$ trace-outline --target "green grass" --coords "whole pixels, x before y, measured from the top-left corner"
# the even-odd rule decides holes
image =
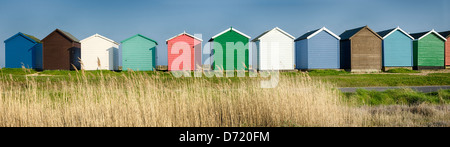
[[[418,71],[402,68],[398,68],[394,69],[391,69],[385,72],[392,73],[420,73],[420,71]]]
[[[437,74],[421,75],[395,74],[345,74],[341,75],[319,76],[311,75],[311,78],[314,79],[332,83],[339,87],[365,87],[388,86],[418,86],[441,85],[450,85],[450,73],[435,73]]]
[[[72,71],[56,70],[47,70],[45,71],[40,72],[40,74],[45,75],[68,75],[70,73],[77,73]]]
[[[52,70],[48,70],[40,72],[32,71],[31,73],[25,71],[21,69],[0,69],[0,80],[8,81],[12,80],[17,83],[25,83],[28,79],[32,78],[38,82],[55,81],[77,81],[81,79],[73,78],[74,77],[83,75],[92,82],[101,81],[102,76],[105,77],[114,77],[127,83],[125,77],[132,75],[139,75],[143,73],[151,76],[155,76],[159,77],[163,81],[181,81],[179,82],[187,81],[194,77],[194,73],[191,73],[192,77],[185,77],[177,78],[173,76],[171,72],[149,71],[124,71],[118,72],[105,70],[91,71],[78,71]],[[255,78],[248,78],[248,73],[246,73],[246,77],[220,77],[206,78],[206,76],[200,77],[205,80],[212,83],[219,83],[224,81],[233,83],[248,82],[252,81]],[[36,72],[38,76],[27,77],[26,75],[32,74]]]
[[[310,72],[309,70],[309,75],[312,76],[323,76],[338,75],[347,75],[351,73],[349,72],[348,72],[341,70],[311,70]]]
[[[0,74],[4,74],[19,75],[24,75],[33,74],[37,72],[38,71],[36,71],[32,69],[13,68],[3,68],[1,69],[0,70]]]
[[[66,76],[70,74],[74,75],[77,74],[82,74],[82,71],[74,71],[56,70],[46,70],[38,73],[41,75],[45,75],[62,76]],[[106,70],[97,70],[95,71],[84,71],[84,73],[88,76],[99,76],[101,74],[106,75],[110,75],[117,76],[121,74],[123,72],[117,72]],[[125,71],[124,73],[126,73]]]
[[[344,97],[350,104],[357,105],[371,105],[369,106],[378,105],[416,105],[424,103],[433,104],[450,104],[450,90],[440,90],[437,92],[425,93],[419,92],[409,89],[392,89],[382,92],[365,90],[363,89],[359,89],[354,93],[343,93]]]
[[[319,80],[327,82],[334,84],[338,87],[374,87],[381,86],[379,87],[388,86],[419,86],[442,85],[450,85],[450,73],[431,73],[427,75],[410,75],[406,73],[392,74],[381,74],[377,73],[367,74],[353,74],[349,72],[344,71],[328,70],[313,70],[307,73],[311,78],[315,80]],[[305,73],[299,72],[286,72],[281,75],[290,76],[299,76]],[[398,70],[397,69],[389,72],[419,72],[417,71],[410,71],[402,69]]]
[[[329,70],[313,70],[309,72],[282,72],[280,78],[287,77],[304,77],[306,73],[314,80],[318,80],[334,84],[337,87],[359,87],[392,86],[419,86],[442,85],[450,85],[450,73],[431,73],[427,75],[422,75],[396,74],[353,74],[345,71]],[[26,81],[26,77],[25,75],[37,73],[40,75],[48,75],[46,76],[42,76],[32,77],[39,81],[49,81],[67,80],[71,76],[83,73],[82,71],[68,71],[48,70],[41,72],[37,72],[33,70],[15,69],[9,69],[5,68],[0,70],[0,80],[7,78],[10,79],[11,77],[16,81]],[[105,70],[101,70],[99,71],[84,71],[84,74],[86,76],[92,80],[97,80],[100,74],[107,76],[115,76],[119,78],[123,75],[127,75],[135,73],[145,73],[149,75],[158,76],[167,80],[185,80],[185,78],[174,78],[170,72],[148,71],[142,71],[126,72],[128,71],[117,72]],[[225,81],[238,82],[244,81],[246,80],[251,81],[252,78],[248,78],[248,73],[246,73],[247,77],[243,78],[234,77],[228,78],[206,78],[204,75],[202,78],[208,81],[213,82]]]

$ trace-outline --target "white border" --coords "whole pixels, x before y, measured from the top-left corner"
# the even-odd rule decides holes
[[[322,31],[326,31],[327,32],[339,40],[341,40],[341,38],[337,35],[332,32],[325,27],[323,27],[314,33],[308,36],[306,39],[309,39],[320,33]]]
[[[118,43],[108,38],[98,34],[94,34],[96,35],[93,35],[80,41],[80,43],[85,42],[85,41],[95,37],[98,37],[113,43],[117,45],[120,45],[120,43]]]
[[[260,40],[260,38],[267,34],[268,33],[272,31],[276,30],[280,32],[293,39],[294,39],[296,38],[283,30],[277,27],[274,28],[270,30],[266,31],[258,36],[258,37],[251,41],[254,42]]]
[[[432,30],[420,37],[420,38],[414,40],[420,40],[424,37],[432,33],[433,33],[445,41],[447,41],[447,39],[446,38],[442,36],[437,32],[433,29]]]
[[[173,39],[177,37],[182,35],[186,35],[195,39],[200,40],[198,41],[203,41],[203,40],[194,36],[189,34],[184,31],[183,33],[177,35],[166,40],[167,43],[168,41]]]
[[[250,39],[251,37],[233,28],[230,28],[212,37],[212,39],[214,39],[219,36],[231,30],[232,30]]]
[[[414,37],[413,37],[407,33],[398,26],[396,29],[395,27],[395,29],[384,36],[382,36],[383,38],[384,39],[396,31],[399,30],[404,34],[406,35],[413,40],[415,40]]]

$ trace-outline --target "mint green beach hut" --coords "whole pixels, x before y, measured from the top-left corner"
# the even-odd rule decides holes
[[[155,69],[156,63],[156,50],[158,43],[155,41],[149,38],[139,34],[136,35],[131,37],[127,39],[122,41],[122,49],[121,47],[122,53],[122,70],[127,71],[127,70],[140,71],[152,71]]]

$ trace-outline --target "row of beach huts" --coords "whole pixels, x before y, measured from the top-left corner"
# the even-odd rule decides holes
[[[359,28],[347,30],[338,36],[325,27],[305,33],[297,38],[277,27],[267,31],[251,40],[249,36],[232,27],[214,36],[208,41],[211,52],[210,56],[211,64],[205,66],[202,62],[202,39],[184,32],[166,40],[168,56],[168,70],[194,70],[200,67],[205,68],[229,70],[246,70],[250,68],[260,70],[282,70],[337,69],[343,69],[353,71],[374,71],[387,70],[391,68],[409,68],[417,70],[426,69],[443,69],[450,66],[450,41],[447,41],[450,36],[450,31],[439,33],[433,30],[426,32],[410,34],[398,27],[374,33],[367,25]],[[80,41],[68,32],[57,29],[41,40],[28,34],[19,33],[5,40],[5,68],[31,68],[39,70],[72,70],[76,69],[95,70],[128,70],[151,71],[156,69],[156,50],[158,43],[154,40],[139,34],[126,39],[119,43],[98,34],[89,37]],[[250,60],[249,45],[252,41],[256,47],[256,64],[253,68],[249,66]],[[182,53],[187,45],[189,53]],[[226,66],[227,63],[234,63],[234,66]],[[234,51],[225,51],[231,49]]]

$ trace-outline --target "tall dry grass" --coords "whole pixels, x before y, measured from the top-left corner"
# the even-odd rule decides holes
[[[282,126],[387,126],[400,117],[389,117],[388,113],[375,113],[370,109],[350,107],[342,101],[339,91],[333,90],[333,86],[329,84],[311,80],[307,75],[293,77],[287,76],[281,78],[278,87],[271,89],[261,89],[259,83],[263,78],[257,78],[230,79],[209,80],[205,78],[186,78],[180,79],[142,73],[134,73],[117,76],[100,75],[99,79],[93,80],[84,74],[71,75],[69,80],[38,82],[32,77],[27,77],[26,82],[17,82],[11,77],[3,76],[0,85],[0,126],[7,127],[30,127],[39,126],[62,127],[162,127],[226,127],[259,126],[263,127]]]

